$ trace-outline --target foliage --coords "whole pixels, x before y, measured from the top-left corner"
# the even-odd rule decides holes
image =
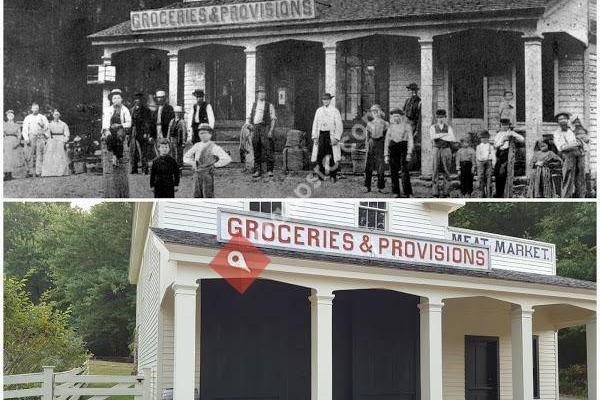
[[[587,378],[586,365],[582,364],[574,364],[566,368],[559,370],[559,385],[561,394],[571,395],[584,398],[587,398]]]
[[[132,205],[128,203],[103,203],[95,206],[87,213],[66,203],[6,203],[5,208],[5,270],[8,275],[23,279],[33,302],[44,302],[60,309],[70,309],[70,324],[84,339],[93,353],[102,356],[125,356],[129,354],[128,347],[135,323],[135,289],[128,283],[127,274],[129,254]]]
[[[470,203],[450,215],[450,222],[453,226],[489,232],[550,242],[556,244],[557,256],[557,274],[566,277],[596,281],[596,212],[595,203],[560,203],[506,202],[486,203]]]
[[[4,275],[4,364],[3,371],[5,375],[22,373],[39,372],[44,365],[53,365],[60,371],[68,370],[82,365],[89,356],[83,341],[69,325],[69,312],[54,309],[44,301],[34,305],[30,300],[23,281]]]

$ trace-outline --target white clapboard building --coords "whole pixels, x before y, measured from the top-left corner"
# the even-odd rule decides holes
[[[587,324],[588,375],[596,375],[596,284],[557,276],[554,244],[448,227],[448,214],[464,205],[459,202],[363,202],[352,200],[287,200],[281,202],[257,202],[237,200],[208,200],[194,203],[174,202],[138,203],[135,208],[129,277],[137,287],[136,344],[138,369],[151,368],[154,399],[173,392],[176,399],[279,399],[283,400],[412,399],[432,400],[449,399],[558,399],[558,329],[570,326]],[[268,265],[243,293],[233,288],[254,270],[257,252],[268,258]],[[250,243],[256,248],[241,247],[241,257],[231,258],[230,241]],[[589,399],[594,399],[596,380],[589,379]],[[213,268],[222,257],[230,261]]]
[[[315,111],[321,104],[320,97],[323,92],[331,93],[344,121],[345,137],[373,104],[379,104],[387,112],[394,107],[403,107],[410,94],[406,86],[415,82],[420,88],[423,135],[417,137],[416,156],[422,159],[421,174],[431,176],[433,155],[428,132],[437,108],[445,109],[458,138],[486,128],[493,136],[499,128],[499,107],[506,89],[513,91],[516,128],[525,132],[527,146],[517,156],[517,174],[524,174],[525,158],[530,161],[535,141],[557,129],[554,117],[557,112],[566,111],[579,118],[591,134],[591,171],[595,177],[597,140],[596,73],[596,0],[418,0],[277,0],[263,1],[241,0],[174,0],[172,5],[161,8],[144,7],[132,10],[129,19],[90,36],[91,43],[101,52],[103,65],[116,67],[115,84],[103,86],[103,103],[108,106],[108,94],[113,87],[121,88],[127,100],[139,91],[150,94],[159,89],[167,90],[171,104],[183,105],[191,124],[195,89],[203,89],[214,110],[216,122],[216,141],[239,141],[239,130],[252,108],[256,87],[265,87],[269,101],[274,104],[278,118],[274,134],[278,152],[283,148],[286,133],[291,129],[310,132]]]

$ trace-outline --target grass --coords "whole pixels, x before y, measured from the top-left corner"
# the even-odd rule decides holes
[[[90,360],[88,363],[88,375],[123,375],[127,376],[132,374],[133,370],[133,363],[116,362],[99,360]],[[124,396],[111,396],[107,398],[113,400],[133,400],[133,396],[122,395]],[[89,384],[88,387],[93,388],[111,387],[114,385],[108,384]]]

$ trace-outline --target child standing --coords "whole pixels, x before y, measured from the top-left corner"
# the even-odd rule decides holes
[[[495,155],[496,151],[493,145],[489,143],[490,135],[486,129],[479,132],[480,143],[476,149],[477,176],[481,193],[480,197],[485,198],[492,198],[492,172],[496,161],[496,157]]]
[[[214,168],[224,167],[231,162],[231,157],[219,146],[215,143],[211,141],[212,133],[212,128],[207,124],[202,123],[198,128],[198,133],[201,141],[197,143],[186,153],[183,158],[184,163],[192,166],[194,173],[194,192],[193,197],[198,198],[210,198],[214,197]]]
[[[514,104],[513,105],[514,93],[510,90],[505,90],[504,92],[502,101],[500,102],[499,111],[499,119],[506,119],[510,120],[511,125],[515,127],[516,121],[516,110]]]
[[[561,158],[553,152],[549,150],[548,144],[542,140],[539,140],[536,144],[534,154],[530,163],[531,169],[532,169],[528,188],[528,197],[533,198],[552,198],[556,196],[556,190],[552,176],[551,167],[562,164]]]
[[[179,185],[180,177],[180,169],[176,160],[169,154],[170,148],[170,144],[169,140],[165,138],[160,138],[158,144],[158,149],[159,155],[152,163],[150,179],[150,187],[154,189],[154,198],[174,198]]]
[[[460,185],[462,197],[471,197],[473,189],[473,177],[475,170],[476,161],[475,150],[470,145],[469,137],[463,137],[460,141],[461,147],[456,154],[456,168],[460,177]]]

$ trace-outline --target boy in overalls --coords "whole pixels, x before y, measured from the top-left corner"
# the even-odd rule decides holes
[[[211,141],[212,133],[212,128],[207,124],[202,123],[197,130],[201,141],[197,143],[183,156],[183,162],[191,166],[194,171],[194,189],[193,198],[210,198],[214,197],[214,168],[224,167],[231,162],[231,157],[219,146],[215,143]]]

